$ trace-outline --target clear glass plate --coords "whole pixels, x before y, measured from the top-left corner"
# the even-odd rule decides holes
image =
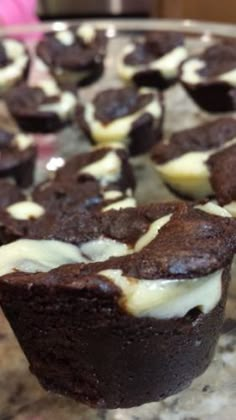
[[[46,393],[39,385],[28,369],[27,363],[4,317],[0,313],[0,420],[72,420],[76,419],[131,420],[209,420],[227,420],[236,418],[236,287],[233,279],[227,305],[227,313],[223,332],[218,345],[214,360],[208,370],[187,389],[179,394],[158,403],[152,403],[136,408],[124,410],[94,410],[65,398]],[[122,48],[130,38],[140,36],[147,30],[176,30],[186,33],[187,47],[191,53],[200,51],[220,37],[236,37],[236,26],[213,24],[190,21],[151,20],[93,21],[96,27],[105,29],[110,40],[106,62],[106,71],[101,80],[91,86],[81,89],[79,93],[82,100],[90,98],[101,88],[122,84],[116,75],[116,59]],[[61,160],[71,155],[91,148],[89,143],[75,125],[63,130],[57,135],[35,136],[39,146],[39,157],[37,171],[37,182],[47,176],[47,170],[54,170]],[[212,118],[198,109],[178,84],[164,93],[166,114],[164,128],[165,135],[177,130],[201,123]],[[152,167],[148,156],[132,160],[137,180],[136,196],[139,203],[172,199],[173,197],[163,185]],[[37,40],[45,31],[65,29],[68,22],[53,22],[39,25],[10,27],[0,30],[0,35],[16,35],[25,39],[33,55],[33,64],[30,79],[34,80],[45,76],[45,72],[34,57],[33,48]],[[5,126],[14,125],[7,113],[3,103],[0,103],[0,124]]]

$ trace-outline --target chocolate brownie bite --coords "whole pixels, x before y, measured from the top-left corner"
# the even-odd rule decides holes
[[[0,130],[0,178],[10,178],[14,180],[19,186],[24,188],[28,187],[32,184],[33,180],[36,157],[37,151],[36,146],[32,137],[28,135],[21,133],[15,133],[1,129]]]
[[[39,80],[34,86],[21,85],[11,90],[11,91],[6,98],[6,103],[11,114],[21,128],[26,132],[39,133],[52,133],[61,129],[72,121],[77,103],[77,98],[76,94],[69,90],[61,90],[54,80],[51,79]]]
[[[37,53],[40,59],[46,64],[53,75],[59,83],[72,85],[83,86],[90,84],[100,78],[104,69],[104,60],[106,51],[107,39],[104,31],[97,30],[90,24],[82,24],[79,26],[72,26],[65,30],[47,33],[42,41],[40,41],[37,47]]]
[[[66,161],[63,167],[56,171],[54,179],[44,182],[36,187],[33,192],[33,199],[47,208],[59,208],[65,212],[70,212],[75,208],[91,210],[109,210],[110,206],[120,208],[126,206],[134,207],[136,203],[133,194],[135,183],[134,175],[125,150],[118,145],[114,144],[108,147],[96,148],[90,152],[76,155]]]
[[[212,179],[213,162],[218,155],[218,162],[220,162],[220,156],[225,154],[229,155],[232,148],[236,141],[236,120],[232,118],[221,118],[203,125],[177,132],[171,135],[170,139],[167,139],[157,145],[153,150],[152,159],[159,174],[168,187],[180,196],[193,199],[201,199],[210,196],[218,195],[215,189],[215,174]],[[230,179],[233,177],[233,172],[231,172]],[[219,163],[216,168],[219,169],[220,165]],[[222,204],[225,202],[220,200]]]
[[[154,89],[144,88],[137,89],[133,87],[123,87],[107,89],[98,93],[91,102],[86,103],[78,108],[77,119],[80,127],[90,139],[92,142],[100,144],[108,144],[111,142],[121,142],[128,147],[131,155],[137,155],[145,153],[161,138],[162,131],[163,109],[161,97]]]
[[[61,215],[59,220],[39,229],[28,239],[18,241],[0,248],[0,303],[28,359],[31,370],[46,389],[67,396],[94,407],[121,408],[130,407],[165,398],[188,386],[194,378],[203,373],[211,361],[222,324],[231,262],[236,249],[236,221],[217,205],[209,203],[201,206],[191,206],[184,203],[165,203],[136,208],[96,214],[75,212],[70,218]]]
[[[232,40],[226,40],[211,46],[197,56],[193,56],[187,59],[182,65],[180,71],[180,80],[187,92],[199,107],[208,112],[214,113],[234,111],[236,108],[236,42]]]
[[[29,54],[26,48],[23,43],[17,40],[9,38],[1,38],[0,41],[0,94],[3,94],[19,83],[26,79],[28,75],[30,62]]]
[[[167,88],[177,81],[179,67],[182,62],[187,56],[187,51],[184,42],[184,38],[182,34],[174,32],[157,32],[147,32],[144,38],[142,38],[127,45],[124,49],[118,63],[118,72],[121,78],[128,82],[132,81],[137,85],[157,88],[162,90]]]

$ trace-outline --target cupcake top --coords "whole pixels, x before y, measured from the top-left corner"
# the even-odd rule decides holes
[[[4,92],[16,84],[24,78],[24,74],[26,71],[29,64],[29,55],[23,43],[14,39],[6,38],[0,39],[0,92],[2,91]]]
[[[190,84],[221,82],[226,82],[236,87],[236,43],[232,40],[225,40],[212,46],[211,46],[201,53],[200,55],[191,57],[184,62],[181,67],[180,79],[185,83]]]
[[[37,49],[38,56],[50,67],[72,71],[76,71],[90,69],[94,64],[103,59],[105,53],[107,41],[104,31],[96,30],[91,24],[83,24],[79,26],[72,26],[65,30],[56,32],[47,33],[42,41],[38,44]]]
[[[82,128],[85,126],[90,133],[92,138],[97,142],[125,141],[134,127],[143,121],[143,117],[148,115],[153,119],[161,119],[162,115],[162,108],[161,99],[156,90],[148,88],[143,88],[137,89],[133,87],[121,87],[115,88],[107,89],[98,93],[94,98],[92,102],[86,104],[78,110],[78,121]]]
[[[227,155],[229,160],[230,151],[236,142],[236,120],[232,118],[220,118],[220,119],[207,123],[201,126],[195,127],[174,133],[167,141],[167,139],[160,143],[154,148],[152,158],[158,171],[166,183],[171,186],[174,190],[178,191],[184,195],[196,198],[202,198],[207,196],[216,194],[221,203],[224,204],[225,200],[219,196],[215,189],[215,176],[216,161],[218,162],[217,166],[218,170],[220,166],[220,157]],[[232,183],[232,172],[225,182]]]
[[[0,249],[0,254],[4,252],[4,264],[0,265],[0,274],[5,275],[5,281],[20,284],[39,284],[68,287],[80,287],[98,293],[113,295],[122,309],[136,316],[150,316],[160,318],[181,317],[196,307],[205,314],[214,308],[221,298],[222,288],[222,270],[231,262],[236,246],[236,223],[225,210],[214,204],[190,205],[183,203],[162,203],[148,206],[96,214],[75,212],[70,218],[58,213],[50,224],[47,219],[42,217],[41,224],[36,224],[29,234],[30,239],[17,241]],[[16,270],[21,271],[11,275]]]
[[[158,70],[165,78],[171,78],[176,77],[178,68],[181,62],[186,58],[187,52],[184,43],[184,38],[182,34],[174,32],[160,32],[156,31],[147,33],[144,38],[129,44],[125,47],[118,65],[118,71],[121,77],[129,81],[138,72],[148,70]]]
[[[26,117],[32,117],[41,115],[45,116],[55,115],[62,120],[66,120],[73,115],[77,102],[77,97],[73,92],[60,89],[59,87],[53,79],[46,79],[39,81],[33,85],[29,86],[23,84],[11,90],[7,97],[7,104],[10,111],[14,116],[19,117],[23,116]]]

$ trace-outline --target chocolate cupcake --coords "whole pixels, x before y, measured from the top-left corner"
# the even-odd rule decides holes
[[[32,86],[22,85],[11,90],[11,92],[7,95],[6,102],[10,113],[24,131],[35,133],[52,133],[61,129],[72,121],[77,103],[77,99],[76,94],[68,90],[61,90],[53,80],[47,79],[38,82],[37,85]]]
[[[104,68],[104,60],[106,49],[107,40],[104,31],[96,30],[91,24],[83,24],[79,26],[72,26],[65,30],[61,31],[47,33],[42,41],[37,45],[37,53],[41,60],[46,64],[53,75],[59,83],[70,85],[85,86],[99,79],[103,72]]]
[[[152,401],[160,400],[179,391],[189,385],[194,378],[204,372],[213,357],[215,345],[222,325],[231,262],[236,248],[236,223],[226,211],[213,204],[192,207],[183,203],[164,203],[137,208],[96,214],[75,212],[71,218],[61,214],[56,222],[45,225],[31,233],[30,239],[18,241],[0,248],[0,303],[29,361],[31,370],[47,390],[59,393],[95,407],[121,408],[135,406]]]
[[[23,43],[14,39],[6,38],[0,39],[0,95],[6,92],[14,86],[26,79],[28,75],[30,62],[29,55]]]
[[[20,133],[14,133],[10,132],[0,129],[0,178],[12,178],[19,186],[24,188],[28,187],[32,184],[33,180],[34,171],[36,156],[36,146],[31,136]]]
[[[233,159],[234,145],[236,142],[236,120],[232,118],[221,118],[203,125],[174,133],[169,140],[165,140],[157,145],[153,150],[152,159],[159,174],[168,187],[178,195],[186,198],[197,199],[216,196],[222,205],[229,200],[234,201],[234,194],[230,194],[226,199],[227,191],[223,192],[224,188],[233,183],[233,171],[231,163]],[[224,177],[224,184],[219,186],[221,177]],[[221,167],[221,156],[223,166]]]
[[[236,45],[235,41],[229,40],[225,40],[206,49],[202,54],[188,58],[182,65],[180,71],[180,80],[187,92],[199,107],[208,112],[212,113],[234,111],[236,108]]]
[[[138,89],[131,87],[123,87],[110,89],[99,92],[91,102],[78,107],[78,123],[80,127],[91,140],[93,143],[108,144],[115,141],[121,142],[127,146],[131,155],[137,155],[145,153],[161,138],[162,128],[163,110],[161,98],[155,90],[147,88],[142,88]]]
[[[139,86],[143,86],[152,87],[160,89],[165,89],[175,83],[177,79],[179,67],[182,62],[187,56],[187,51],[184,44],[184,38],[182,34],[174,32],[157,32],[147,32],[144,38],[137,41],[134,41],[126,46],[118,62],[118,72],[121,78],[128,82],[132,81]]]
[[[134,175],[125,150],[118,145],[113,145],[107,147],[97,148],[90,152],[76,155],[66,161],[63,167],[57,170],[54,179],[42,183],[35,188],[32,195],[34,200],[49,209],[57,208],[70,213],[73,209],[84,209],[92,211],[108,210],[112,207],[118,208],[135,206],[135,200],[133,196],[133,191],[135,187],[135,182]]]

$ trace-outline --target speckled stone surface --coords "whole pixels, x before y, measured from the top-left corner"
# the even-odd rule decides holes
[[[0,311],[0,420],[127,420],[234,420],[236,416],[236,268],[234,268],[232,281],[227,306],[227,312],[223,332],[218,345],[214,360],[209,369],[186,390],[179,394],[158,403],[152,403],[136,408],[124,410],[94,410],[79,404],[71,400],[47,393],[42,389],[34,376],[30,374],[26,360],[9,326],[2,313]],[[66,157],[72,154],[89,149],[89,145],[74,126],[61,132],[58,137],[52,136],[36,136],[40,149],[40,158],[38,165],[37,177],[41,180],[46,174],[45,168],[52,157]],[[198,123],[206,121],[210,117],[200,112],[179,86],[175,86],[165,93],[166,110],[165,135],[174,130],[190,127]],[[138,183],[136,196],[139,202],[145,202],[166,200],[174,198],[163,185],[151,165],[148,157],[134,159],[133,163]],[[81,98],[92,97],[95,91],[104,87],[120,84],[114,77],[114,61],[111,56],[116,57],[122,46],[128,42],[125,36],[111,41],[107,63],[107,71],[104,78],[98,83],[81,91]],[[204,39],[189,40],[188,44],[192,52],[203,48],[203,41],[208,44],[211,40],[208,33]],[[0,103],[0,124],[7,126],[13,123],[8,120],[6,112]],[[35,68],[33,78],[40,77]]]

